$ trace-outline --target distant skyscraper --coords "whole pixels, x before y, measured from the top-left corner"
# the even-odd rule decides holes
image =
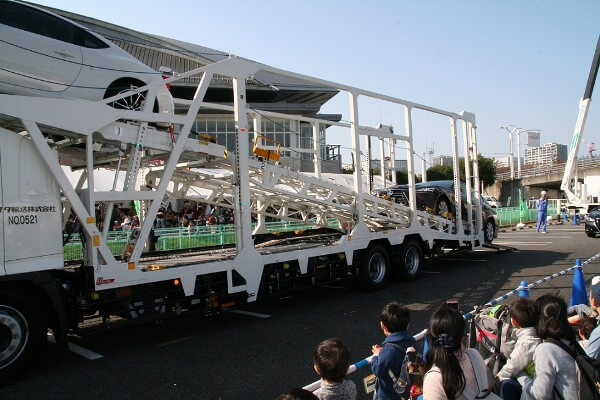
[[[548,143],[541,146],[525,150],[525,164],[551,164],[557,162],[566,162],[568,155],[568,149],[567,145],[554,143]]]
[[[452,167],[453,165],[453,157],[440,155],[441,156],[436,156],[432,158],[432,166],[439,165]]]

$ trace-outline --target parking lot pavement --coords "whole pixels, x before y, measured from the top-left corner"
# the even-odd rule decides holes
[[[547,229],[547,233],[536,232],[535,226],[529,225],[523,229],[509,228],[501,229],[497,239],[493,242],[496,244],[510,246],[550,246],[555,242],[561,240],[571,240],[584,234],[584,230],[582,225],[577,226],[569,225],[549,225]]]
[[[415,334],[425,328],[432,311],[445,299],[458,299],[462,311],[466,312],[517,287],[522,279],[531,282],[572,266],[576,258],[587,259],[600,251],[600,238],[587,238],[583,226],[548,225],[548,235],[537,234],[530,228],[518,231],[504,230],[494,242],[517,248],[514,252],[502,252],[490,249],[452,254],[426,262],[421,276],[415,282],[393,282],[378,292],[362,292],[352,288],[327,287],[300,292],[284,299],[251,304],[232,312],[209,316],[189,315],[163,321],[82,338],[71,337],[72,343],[102,357],[91,360],[74,353],[60,354],[52,344],[17,382],[0,389],[0,398],[5,399],[187,399],[273,399],[286,390],[313,382],[317,378],[312,367],[312,351],[319,342],[328,337],[340,337],[349,347],[353,361],[369,356],[371,347],[383,339],[379,324],[379,313],[384,304],[395,299],[406,304],[412,312],[410,331]],[[567,273],[531,291],[532,298],[548,292],[558,292],[569,300],[573,276]],[[359,370],[350,377],[356,382],[361,400],[370,398],[364,392],[362,380],[369,373],[368,368]],[[593,275],[600,274],[600,261],[584,266],[585,278],[588,285]]]

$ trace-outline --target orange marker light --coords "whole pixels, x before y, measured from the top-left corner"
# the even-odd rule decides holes
[[[177,286],[180,284],[180,280],[179,279],[175,279],[173,282],[174,285]]]

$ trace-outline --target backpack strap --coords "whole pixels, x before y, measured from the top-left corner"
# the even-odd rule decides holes
[[[383,347],[390,346],[394,347],[402,351],[406,354],[406,349],[403,348],[403,347],[391,342],[389,343],[385,343]],[[396,376],[391,369],[388,369],[388,374],[391,379],[393,383],[396,383],[399,377]]]
[[[469,399],[475,399],[481,397],[482,393],[484,395],[489,392],[489,388],[487,386],[484,382],[487,382],[487,376],[485,372],[485,365],[480,362],[482,361],[473,354],[472,349],[466,349],[463,353],[467,355],[471,364],[474,374],[478,389],[478,393],[473,393],[469,388],[465,386],[462,394]]]
[[[551,343],[563,349],[568,355],[574,359],[577,357],[577,353],[571,347],[566,344],[561,340],[552,339],[548,339],[543,342]]]

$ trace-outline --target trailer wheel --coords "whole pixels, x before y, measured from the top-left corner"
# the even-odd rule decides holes
[[[484,239],[485,243],[491,243],[493,240],[495,236],[495,225],[493,219],[488,219],[485,224],[484,229]]]
[[[362,289],[369,290],[377,290],[383,288],[389,279],[390,273],[390,268],[389,255],[386,249],[382,246],[376,244],[363,251],[361,255],[359,274],[359,284]]]
[[[145,83],[135,79],[121,79],[112,83],[106,91],[104,97],[105,99],[113,96],[135,90],[139,87],[145,86]],[[142,109],[147,92],[142,92],[140,93],[134,93],[130,96],[117,100],[109,105],[114,108],[137,111]]]
[[[46,339],[45,336],[44,325],[41,318],[41,313],[36,312],[34,304],[23,295],[10,293],[0,295],[0,383],[4,383],[26,366],[28,361],[38,352]]]
[[[424,262],[423,249],[416,240],[410,238],[402,247],[400,261],[395,269],[395,276],[402,280],[414,280],[418,275]]]

